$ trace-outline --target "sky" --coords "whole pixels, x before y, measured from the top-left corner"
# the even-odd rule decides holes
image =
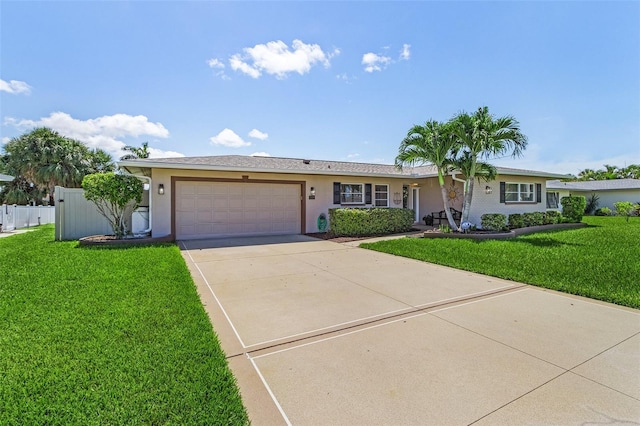
[[[306,1],[220,2],[198,1],[0,1],[0,135],[2,143],[43,125],[67,136],[108,151],[117,161],[125,145],[150,144],[152,157],[227,155],[255,155],[392,164],[410,127],[431,120],[447,121],[459,112],[472,112],[485,104],[495,117],[514,116],[530,143],[521,158],[494,158],[493,165],[576,175],[581,169],[640,164],[640,1],[498,1],[448,2]]]

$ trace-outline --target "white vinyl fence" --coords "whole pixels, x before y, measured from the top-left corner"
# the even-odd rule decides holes
[[[84,196],[84,190],[80,188],[67,188],[56,186],[55,189],[56,213],[55,222],[55,240],[73,240],[92,235],[109,234],[113,233],[112,229],[107,220],[99,212],[93,202],[87,200]]]
[[[26,206],[10,205],[2,204],[0,214],[0,230],[4,232],[12,231],[18,229],[26,228],[55,222],[55,212],[56,210],[54,206]]]

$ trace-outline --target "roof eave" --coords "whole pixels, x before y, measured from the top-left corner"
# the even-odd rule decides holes
[[[117,164],[132,173],[132,170],[139,170],[157,168],[213,171],[236,172],[271,173],[290,174],[323,175],[332,175],[362,177],[377,177],[400,178],[414,179],[432,177],[437,174],[420,174],[416,175],[385,173],[372,173],[344,171],[337,171],[333,169],[321,170],[286,169],[264,168],[254,168],[233,166],[207,165],[177,163],[155,162],[142,162],[123,161]]]

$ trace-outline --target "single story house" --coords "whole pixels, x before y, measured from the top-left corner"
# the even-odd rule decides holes
[[[11,182],[15,179],[13,178],[15,177],[4,174],[0,174],[0,190],[2,190],[4,186],[4,184],[8,182]]]
[[[340,207],[381,207],[414,209],[415,222],[420,222],[425,215],[444,210],[435,166],[405,167],[401,170],[392,165],[304,159],[251,156],[226,155],[215,156],[150,159],[134,159],[119,162],[119,166],[148,182],[151,188],[148,196],[150,228],[154,237],[171,236],[176,239],[190,239],[235,236],[313,233],[324,230],[329,209]],[[482,182],[475,185],[470,221],[479,226],[482,213],[516,213],[545,211],[546,183],[547,179],[567,177],[559,174],[498,167],[498,179],[488,183]],[[462,175],[446,176],[446,184],[452,207],[462,210]]]
[[[546,209],[561,209],[560,200],[562,197],[574,195],[581,195],[587,198],[594,194],[599,197],[598,208],[607,207],[613,210],[615,202],[622,201],[628,201],[634,203],[640,203],[640,179],[615,179],[611,180],[586,181],[568,182],[563,182],[559,180],[550,180],[546,182],[547,192]]]

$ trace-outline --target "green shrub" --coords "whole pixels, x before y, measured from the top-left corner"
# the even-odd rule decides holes
[[[572,222],[577,223],[581,221],[585,211],[586,203],[586,198],[583,196],[569,196],[561,198],[562,210],[562,216],[567,219],[568,222]]]
[[[628,201],[620,201],[614,203],[614,206],[616,215],[625,217],[627,222],[629,221],[629,217],[635,214],[639,207]]]
[[[509,228],[512,229],[520,228],[524,227],[524,223],[523,219],[522,214],[516,213],[509,215],[508,222]]]
[[[610,216],[612,215],[612,211],[610,208],[606,207],[602,207],[595,210],[594,214],[597,216]]]
[[[329,209],[329,214],[330,232],[337,236],[360,236],[386,234],[405,232],[410,230],[414,221],[414,215],[413,210],[408,209],[390,208],[337,208],[333,209]]]
[[[561,222],[562,217],[560,212],[558,211],[550,210],[552,211],[548,211],[545,213],[544,224],[556,224]]]
[[[542,212],[527,212],[529,213],[524,213],[522,217],[523,218],[524,226],[527,227],[535,226],[539,226],[544,224],[544,213]]]
[[[507,228],[507,219],[506,215],[498,213],[493,214],[483,214],[481,217],[481,223],[482,229],[494,231],[498,231],[503,230]]]

